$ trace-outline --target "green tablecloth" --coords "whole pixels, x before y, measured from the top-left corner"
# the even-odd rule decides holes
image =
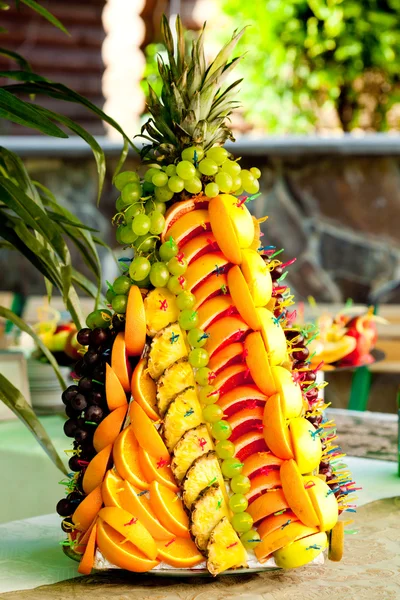
[[[60,520],[55,514],[42,516],[0,525],[0,592],[28,589],[78,576],[76,564],[64,555],[59,543],[64,538],[59,526]],[[348,457],[347,462],[357,482],[363,489],[359,494],[359,506],[381,498],[389,498],[400,494],[400,479],[396,476],[397,468],[396,463],[367,459]],[[29,494],[28,487],[25,494]],[[382,600],[387,599],[382,595]],[[387,596],[392,600],[393,596]]]

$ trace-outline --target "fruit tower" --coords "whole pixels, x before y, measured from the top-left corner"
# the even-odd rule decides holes
[[[114,220],[118,242],[127,250],[120,262],[123,273],[108,287],[108,307],[91,313],[78,339],[85,352],[76,366],[76,382],[62,394],[68,418],[64,428],[67,437],[74,438],[66,496],[56,506],[67,536],[66,551],[80,560],[79,572],[85,573],[105,562],[138,573],[158,568],[206,568],[214,576],[230,569],[267,564],[290,568],[310,563],[328,547],[331,559],[340,560],[344,529],[337,516],[349,506],[353,483],[341,461],[332,422],[323,421],[323,405],[303,334],[294,324],[295,313],[287,308],[294,302],[285,283],[286,267],[260,231],[260,221],[251,216],[248,207],[258,194],[260,172],[257,168],[243,169],[222,145],[232,134],[225,120],[236,105],[237,81],[223,90],[222,83],[240,59],[228,60],[242,33],[235,34],[210,65],[205,62],[202,31],[187,58],[181,24],[177,19],[177,49],[173,47],[172,35],[166,19],[161,23],[170,64],[158,61],[163,85],[161,99],[150,88],[149,119],[141,133],[149,142],[143,149],[143,173],[123,171],[114,178],[119,193]]]

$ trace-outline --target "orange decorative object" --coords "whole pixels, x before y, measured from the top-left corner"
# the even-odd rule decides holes
[[[112,347],[111,358],[111,365],[112,369],[118,378],[125,392],[130,392],[131,368],[127,356],[125,340],[125,336],[123,332],[117,334]]]
[[[213,234],[210,232],[205,232],[207,233],[202,233],[193,238],[185,244],[180,248],[185,258],[189,264],[204,254],[210,252],[219,250],[218,245]]]
[[[166,463],[157,459],[149,454],[141,448],[139,448],[139,462],[142,470],[148,482],[158,481],[161,484],[167,487],[176,493],[179,489],[176,484],[173,474],[170,467],[170,460]]]
[[[206,279],[214,274],[219,277],[223,274],[226,267],[229,263],[228,259],[220,252],[212,252],[199,257],[199,258],[192,262],[187,269],[185,276],[187,284],[187,289],[193,293]],[[219,287],[222,287],[222,280],[220,280]]]
[[[241,317],[233,315],[233,316],[224,317],[216,322],[207,329],[209,337],[204,347],[208,352],[211,357],[218,351],[230,343],[235,342],[242,341],[249,330],[249,327]]]
[[[228,285],[234,303],[240,315],[250,328],[256,331],[260,330],[261,324],[256,308],[247,283],[239,266],[235,265],[228,272]]]
[[[149,571],[159,564],[160,560],[150,560],[135,546],[131,542],[127,541],[125,536],[121,534],[105,522],[99,519],[97,530],[97,540],[98,546],[103,556],[111,563],[122,569],[139,573]]]
[[[144,347],[146,339],[146,317],[143,299],[141,292],[138,286],[132,285],[129,291],[126,313],[125,335],[126,351],[128,356],[140,356]]]
[[[295,461],[301,474],[309,473],[316,469],[321,461],[322,451],[322,445],[320,436],[315,433],[315,428],[308,420],[303,417],[299,417],[289,420],[289,429],[291,441],[291,445],[293,449]]]
[[[270,397],[265,406],[263,422],[264,426],[264,438],[269,449],[281,459],[290,459],[294,457],[293,451],[290,438],[288,426],[282,412],[280,398],[279,394]]]
[[[119,495],[123,490],[126,482],[119,475],[115,470],[109,469],[106,474],[101,487],[102,495],[105,506],[115,506],[120,508],[124,508],[121,503]]]
[[[142,552],[152,561],[157,557],[157,549],[155,541],[149,532],[139,519],[126,510],[115,507],[107,507],[100,510],[99,517],[137,547]]]
[[[150,485],[150,505],[160,521],[166,528],[176,536],[190,539],[189,526],[189,520],[182,503],[181,499],[169,488],[154,480]]]
[[[234,442],[235,448],[235,455],[239,460],[244,461],[251,455],[254,453],[263,452],[267,450],[267,446],[264,439],[263,433],[260,431],[251,431],[241,436]]]
[[[214,297],[204,303],[198,310],[198,327],[201,329],[205,329],[220,318],[237,312],[230,295],[227,294]]]
[[[197,548],[191,539],[177,537],[169,542],[157,542],[158,558],[164,562],[176,568],[190,568],[204,561],[204,557]]]
[[[144,525],[155,540],[169,540],[174,537],[171,532],[164,527],[152,507],[149,499],[144,491],[141,491],[128,482],[125,482],[123,489],[120,493],[119,496],[122,508],[139,518],[142,524]]]
[[[268,473],[273,470],[279,471],[280,466],[284,461],[270,452],[259,452],[251,455],[244,461],[244,465],[241,473],[251,479],[263,473]]]
[[[201,305],[207,300],[218,295],[220,295],[228,293],[227,282],[227,275],[223,273],[218,274],[214,274],[210,276],[202,283],[196,288],[196,302],[194,306],[194,310],[198,310]]]
[[[112,449],[112,444],[110,444],[98,452],[90,462],[85,471],[83,478],[82,484],[84,492],[88,494],[93,491],[96,487],[100,486],[103,480],[108,467],[108,464],[110,460]]]
[[[234,441],[249,431],[262,431],[263,427],[262,423],[263,415],[263,407],[257,406],[249,408],[245,408],[231,416],[226,418],[232,429],[232,433],[229,440]]]
[[[157,421],[159,418],[156,407],[156,384],[147,372],[147,360],[143,358],[138,362],[132,374],[131,387],[133,400],[135,400],[142,408],[150,419]]]
[[[241,270],[252,298],[254,307],[263,307],[268,303],[271,298],[272,290],[272,281],[269,269],[262,257],[259,253],[251,249],[246,249],[242,251],[242,259]]]
[[[231,263],[236,264],[240,264],[242,260],[241,250],[238,238],[226,205],[222,200],[221,196],[217,196],[210,201],[209,206],[209,211],[211,227],[213,233],[221,250]]]
[[[119,435],[114,444],[113,455],[115,466],[120,476],[142,490],[148,490],[148,484],[145,476],[142,471],[139,461],[139,446],[133,431],[132,427],[126,427]]]
[[[253,332],[247,336],[244,343],[246,364],[249,369],[253,379],[261,391],[268,396],[273,395],[276,391],[276,387],[274,379],[272,375],[269,359],[261,334],[258,332]]]
[[[124,406],[121,406],[112,411],[96,428],[93,438],[93,445],[96,451],[99,452],[104,448],[110,444],[113,444],[120,432],[124,422],[128,408],[126,403]]]
[[[243,343],[238,342],[230,344],[213,355],[212,359],[209,360],[208,366],[216,375],[223,369],[234,364],[240,364],[244,362],[244,358],[243,354],[244,348]]]
[[[219,391],[221,396],[223,395],[233,388],[247,383],[252,384],[252,378],[245,364],[233,364],[220,371],[213,381],[210,383]]]
[[[280,324],[275,318],[272,312],[262,306],[261,308],[257,308],[257,312],[261,323],[261,333],[268,353],[269,361],[271,366],[279,365],[284,362],[287,356],[287,350],[285,334]]]
[[[289,507],[288,503],[282,490],[277,488],[276,490],[267,492],[258,498],[248,507],[247,512],[252,516],[254,523],[258,523],[262,519],[278,512],[288,509]]]
[[[169,462],[170,460],[170,455],[161,437],[150,418],[147,415],[141,406],[137,402],[133,401],[130,405],[129,412],[131,422],[131,426],[133,430],[140,447],[157,459]]]
[[[286,510],[278,515],[273,514],[265,518],[258,527],[257,530],[261,538],[262,539],[274,531],[279,529],[287,523],[290,522],[290,523],[298,521],[298,517],[290,510]]]
[[[87,531],[96,517],[103,503],[101,489],[101,485],[99,485],[88,494],[77,507],[72,516],[72,521],[77,529],[81,531]]]
[[[112,411],[122,406],[127,406],[127,399],[125,391],[119,379],[114,371],[108,363],[106,363],[106,368],[105,387],[106,397],[108,408]]]
[[[173,238],[178,246],[181,247],[198,234],[206,231],[210,231],[210,219],[208,210],[204,209],[197,209],[186,213],[181,216],[167,229],[166,233],[161,239],[166,239]]]
[[[308,536],[318,532],[317,528],[311,528],[306,526],[298,521],[282,526],[278,529],[264,536],[260,544],[257,545],[254,551],[257,558],[260,562],[265,562],[272,553],[300,538]]]
[[[338,520],[338,503],[334,494],[328,485],[318,477],[306,475],[308,476],[303,476],[303,482],[318,517],[320,525],[319,527],[320,531],[331,531],[335,526]]]
[[[245,385],[236,387],[227,392],[219,399],[218,404],[223,410],[225,415],[228,417],[245,408],[250,408],[253,406],[264,406],[268,398],[267,396],[261,393],[257,386],[252,384],[250,385]],[[217,359],[218,356],[223,350],[213,356]],[[226,347],[230,348],[237,345],[233,344]],[[210,360],[209,367],[212,362],[213,359]]]
[[[206,209],[208,205],[208,198],[205,196],[199,196],[197,197],[193,197],[187,200],[180,202],[176,202],[169,207],[165,215],[165,225],[164,230],[161,235],[161,241],[163,242],[171,236],[169,231],[170,227],[184,215],[187,213],[201,208]]]
[[[90,533],[87,543],[86,548],[84,552],[77,571],[83,575],[89,575],[93,569],[95,553],[96,545],[97,527],[97,523],[95,523]]]
[[[280,394],[282,409],[285,418],[289,419],[300,416],[303,405],[302,395],[300,385],[294,381],[292,372],[285,368],[280,366],[273,366],[271,369],[273,379],[275,383],[276,393]]]
[[[271,470],[269,473],[257,475],[251,481],[251,487],[250,491],[246,494],[249,504],[255,501],[261,495],[269,490],[282,487],[281,482],[279,471],[275,470]]]
[[[297,466],[294,460],[283,461],[280,471],[282,487],[289,506],[293,512],[303,523],[309,527],[317,527],[321,524],[305,487],[305,482],[299,471]]]

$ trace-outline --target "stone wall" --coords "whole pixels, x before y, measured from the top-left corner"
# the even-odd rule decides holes
[[[305,299],[310,295],[320,302],[341,302],[350,297],[356,302],[367,302],[371,293],[400,277],[400,185],[399,152],[386,155],[364,156],[353,153],[347,156],[317,151],[313,153],[292,152],[256,151],[248,143],[244,146],[237,143],[236,154],[242,156],[242,166],[258,166],[263,172],[261,183],[261,195],[251,207],[257,217],[268,214],[270,218],[263,225],[263,243],[285,249],[283,256],[287,259],[297,256],[297,262],[291,266],[288,282],[299,299]],[[102,237],[115,248],[114,236],[110,222],[117,194],[107,179],[100,208],[96,209],[96,178],[92,157],[88,154],[72,157],[50,151],[35,157],[26,152],[24,159],[32,176],[47,185],[65,205],[89,225],[98,228]],[[26,293],[41,293],[45,290],[40,280],[21,259],[2,250],[0,254],[1,289],[12,289],[23,281]],[[384,301],[400,303],[400,285],[394,292],[385,296]],[[109,174],[117,160],[115,150],[109,157]],[[126,163],[128,168],[136,168],[139,163],[131,157]],[[108,260],[106,264],[108,278],[113,267]],[[100,250],[105,261],[107,252]]]

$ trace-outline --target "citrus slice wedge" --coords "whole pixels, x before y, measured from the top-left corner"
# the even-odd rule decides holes
[[[217,196],[209,202],[209,216],[211,225],[211,229],[219,246],[226,257],[234,264],[240,264],[242,259],[241,250],[238,238],[230,216],[228,208],[221,197],[222,196]]]
[[[244,343],[246,364],[249,369],[254,381],[261,391],[268,396],[272,395],[277,392],[276,388],[275,381],[272,375],[269,358],[261,334],[258,332],[251,332],[246,338]]]
[[[269,449],[277,456],[282,459],[290,459],[294,457],[288,426],[282,412],[279,393],[269,398],[265,405],[263,421],[264,427],[264,438]]]
[[[77,529],[81,531],[87,531],[90,526],[96,517],[103,503],[101,488],[100,484],[88,494],[77,507],[72,516],[72,521]]]
[[[204,255],[192,262],[187,269],[185,274],[187,289],[193,293],[195,293],[196,289],[209,277],[215,274],[218,278],[223,274],[229,262],[222,252],[213,252]]]
[[[97,527],[97,523],[95,523],[90,533],[85,550],[83,554],[82,558],[78,567],[78,572],[84,575],[89,575],[93,569],[95,553],[96,545]]]
[[[218,404],[223,410],[225,415],[228,417],[245,408],[251,408],[257,406],[264,407],[268,397],[260,392],[260,391],[256,385],[251,384],[249,385],[244,385],[236,387],[227,392],[219,399]],[[227,346],[227,349],[237,345],[238,344],[234,344]],[[214,355],[215,359],[221,353],[219,352]],[[212,358],[209,363],[209,367],[212,363]]]
[[[176,493],[178,490],[173,474],[170,467],[170,460],[166,463],[163,461],[159,461],[154,457],[149,454],[143,449],[139,447],[139,462],[142,470],[148,482],[157,481],[161,484],[166,486]]]
[[[258,475],[251,480],[251,489],[246,495],[249,505],[253,502],[260,496],[264,493],[272,489],[281,487],[281,483],[279,471],[275,470],[271,470],[268,474],[262,474]]]
[[[148,484],[145,476],[141,468],[139,460],[139,446],[133,431],[132,427],[126,427],[119,435],[114,443],[113,456],[115,466],[120,476],[142,490],[148,490]]]
[[[290,508],[293,512],[303,523],[309,527],[318,527],[320,523],[318,516],[313,506],[313,504],[305,487],[305,482],[294,460],[288,460],[283,462],[280,471],[281,480],[282,484],[282,488]]]
[[[262,432],[258,431],[251,431],[241,436],[234,442],[235,448],[235,455],[241,462],[245,461],[248,457],[254,453],[263,452],[267,451],[267,446]]]
[[[132,375],[131,385],[132,397],[142,408],[150,419],[157,421],[159,417],[157,410],[156,399],[157,387],[147,371],[147,360],[143,357],[138,363],[135,368]]]
[[[118,408],[122,406],[127,406],[127,399],[125,391],[119,379],[114,371],[108,363],[106,363],[105,388],[107,405],[110,411],[113,411]]]
[[[127,356],[125,340],[125,336],[123,332],[117,334],[112,347],[111,358],[111,367],[119,380],[125,392],[130,392],[130,382],[132,371]]]
[[[317,533],[317,529],[308,527],[298,521],[294,521],[286,525],[283,525],[278,529],[264,536],[260,544],[258,544],[254,550],[257,558],[261,562],[265,562],[269,557],[272,554],[285,546],[294,542],[298,539],[306,537]]]
[[[198,234],[211,229],[209,213],[207,209],[196,209],[185,213],[173,222],[173,223],[162,237],[162,241],[171,237],[172,237],[178,246],[181,247]]]
[[[239,266],[235,265],[229,270],[227,275],[228,285],[234,303],[240,315],[250,328],[256,331],[260,330],[261,324],[254,302],[247,283]]]
[[[97,454],[91,460],[85,471],[82,482],[82,486],[85,493],[88,494],[101,485],[108,467],[108,464],[110,460],[113,445],[110,444],[105,447]]]
[[[96,428],[93,438],[93,445],[96,451],[99,452],[104,448],[110,444],[113,444],[120,432],[126,416],[128,408],[127,404],[119,407],[112,411]]]
[[[201,233],[180,247],[183,254],[189,265],[195,260],[204,254],[209,252],[218,251],[219,248],[214,236],[211,232]]]
[[[230,344],[214,354],[212,358],[208,363],[208,367],[216,374],[225,368],[234,364],[239,364],[244,362],[243,352],[244,348],[243,344],[239,342]]]
[[[152,422],[138,402],[134,401],[130,403],[129,411],[130,419],[132,428],[140,447],[159,460],[170,461],[170,455],[160,435]]]
[[[252,408],[245,408],[231,416],[226,418],[232,429],[232,433],[229,439],[234,442],[237,439],[246,433],[253,431],[263,431],[263,426],[262,422],[263,416],[263,407],[256,407]]]
[[[190,539],[189,526],[189,520],[181,499],[169,488],[154,480],[150,485],[150,503],[153,510],[162,524],[171,532],[176,536]]]
[[[204,561],[204,558],[191,539],[177,537],[169,542],[157,542],[158,558],[170,565],[177,568],[190,568]]]
[[[277,515],[273,514],[265,518],[260,524],[257,529],[261,539],[268,535],[274,531],[289,523],[298,521],[298,517],[290,510],[288,509]]]
[[[208,205],[208,198],[204,196],[199,197],[193,197],[187,200],[181,202],[177,202],[172,204],[167,211],[165,215],[165,223],[164,230],[161,235],[161,241],[163,242],[171,236],[169,231],[170,227],[184,215],[196,209],[206,209]]]
[[[224,316],[228,316],[237,312],[230,295],[226,294],[227,295],[220,295],[206,301],[198,310],[198,327],[201,329],[205,329],[220,318]]]
[[[221,396],[228,392],[232,389],[240,385],[252,383],[252,378],[245,364],[233,364],[220,371],[213,381],[211,382],[215,389],[219,391]]]
[[[241,317],[232,315],[234,316],[223,317],[206,329],[209,337],[204,347],[208,352],[211,357],[219,350],[231,343],[241,341],[243,341],[249,330],[249,327]]]
[[[282,490],[281,489],[277,489],[265,493],[254,501],[248,508],[247,511],[252,517],[255,524],[261,520],[275,513],[288,509],[289,507],[288,503]]]
[[[195,299],[196,297],[196,302],[194,306],[194,310],[198,310],[199,307],[207,300],[216,296],[221,295],[228,292],[227,287],[227,276],[224,272],[219,274],[214,274],[210,276],[202,283],[196,288]]]
[[[327,546],[327,536],[325,532],[320,533],[315,533],[297,540],[289,544],[274,552],[273,556],[276,564],[278,567],[287,569],[300,567],[313,561],[316,557],[322,553]]]
[[[144,347],[146,339],[146,317],[143,299],[141,292],[138,286],[132,285],[129,291],[125,319],[126,319],[125,328],[125,335],[126,351],[128,356],[140,356]]]
[[[133,544],[151,560],[155,559],[157,555],[157,549],[155,541],[147,529],[137,517],[124,509],[115,507],[105,507],[100,510],[99,517]]]
[[[280,467],[283,462],[284,461],[270,452],[261,452],[250,455],[244,462],[244,465],[241,473],[251,479],[261,474],[267,474],[275,470],[279,471]]]

